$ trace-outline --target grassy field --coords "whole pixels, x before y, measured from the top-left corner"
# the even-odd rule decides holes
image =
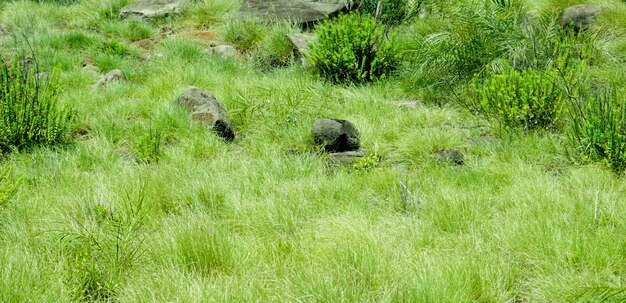
[[[77,115],[73,143],[60,146],[40,146],[0,155],[0,167],[11,169],[5,181],[18,183],[17,193],[0,208],[0,302],[575,302],[621,302],[626,296],[626,182],[602,162],[577,161],[570,156],[566,132],[550,130],[506,130],[462,108],[448,90],[420,89],[420,57],[410,50],[417,36],[451,26],[443,2],[432,2],[433,13],[423,19],[415,18],[397,26],[399,43],[405,61],[394,75],[372,83],[357,85],[328,83],[294,62],[283,35],[302,31],[289,24],[270,25],[236,14],[241,4],[234,0],[209,0],[189,2],[180,15],[149,21],[121,20],[115,16],[126,0],[84,0],[71,3],[23,1],[0,3],[3,53],[7,58],[30,42],[44,68],[58,78],[61,103],[72,107]],[[362,146],[373,154],[358,166],[335,166],[313,145],[310,131],[315,119],[327,117],[349,119],[360,129]],[[605,58],[587,69],[598,79],[609,79],[622,87],[626,81],[626,2],[604,1],[613,10],[599,22],[603,28],[595,39]],[[190,119],[174,101],[190,84],[211,91],[223,103],[233,122],[238,137],[230,144]],[[93,91],[100,76],[81,69],[84,63],[92,63],[105,72],[119,67],[130,80]],[[236,59],[222,59],[204,55],[210,40],[233,43],[240,52]],[[443,149],[458,149],[465,154],[464,166],[441,163],[432,154]],[[535,1],[527,2],[526,11],[553,11],[582,1]],[[152,161],[142,161],[141,145],[158,132],[158,153]],[[415,107],[400,106],[410,100],[420,100]],[[465,82],[456,87],[461,95],[468,87]]]

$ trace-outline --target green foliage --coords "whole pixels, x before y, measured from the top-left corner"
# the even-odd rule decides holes
[[[377,167],[380,161],[379,157],[375,154],[373,154],[357,159],[353,164],[353,169],[357,171],[367,171],[373,169]]]
[[[143,163],[153,163],[158,162],[162,154],[161,148],[162,146],[162,138],[160,130],[149,129],[146,133],[139,137],[133,147],[133,150],[138,160]]]
[[[412,15],[417,9],[419,2],[408,0],[380,0],[382,8],[379,19],[382,23],[391,25],[400,23]],[[369,14],[375,16],[377,13],[378,4],[379,0],[361,0],[356,3],[360,12],[364,14]]]
[[[339,16],[338,18],[325,22],[318,27],[318,40],[311,45],[310,61],[321,77],[335,83],[350,82],[365,82],[372,81],[385,76],[395,69],[399,62],[399,56],[395,44],[395,35],[391,34],[391,39],[387,39],[385,26],[376,22],[374,17],[357,13]]]
[[[113,20],[118,18],[119,13],[121,9],[122,8],[129,3],[129,0],[114,0],[106,3],[102,3],[98,12],[100,17],[104,19],[106,19]]]
[[[0,64],[0,152],[7,152],[15,149],[19,150],[42,144],[51,145],[68,143],[74,120],[73,112],[58,103],[57,88],[56,83],[49,81],[49,77],[40,73],[37,60],[23,56],[18,56],[11,65],[2,58]]]
[[[208,28],[221,22],[229,12],[236,11],[236,1],[228,0],[197,0],[187,7],[184,13],[185,15],[184,20],[192,26],[196,28]]]
[[[471,85],[476,99],[471,101],[470,108],[506,127],[521,127],[525,129],[549,128],[554,126],[560,115],[563,105],[563,91],[556,81],[557,72],[551,69],[544,72],[531,69],[519,71],[507,66],[502,73],[487,72],[486,78],[481,82],[477,77]]]
[[[0,169],[0,207],[2,207],[8,203],[8,202],[16,192],[18,188],[18,183],[14,182],[9,179],[10,170],[8,168]]]
[[[571,126],[568,132],[568,137],[578,156],[584,161],[601,161],[605,163],[616,173],[621,174],[626,170],[626,96],[624,90],[613,87],[597,95],[571,102]]]
[[[75,299],[81,302],[111,302],[114,297],[119,286],[136,264],[143,253],[142,245],[146,237],[144,201],[144,193],[140,193],[136,200],[126,200],[121,210],[117,212],[100,204],[96,204],[87,207],[81,217],[74,218],[74,227],[63,234],[64,248],[67,255],[67,265],[70,273],[68,282]]]
[[[267,31],[267,26],[258,20],[250,18],[234,18],[228,23],[227,23],[224,35],[224,40],[234,46],[235,48],[243,53],[248,53],[257,48],[259,44],[264,38]]]
[[[287,66],[292,63],[294,59],[293,50],[293,46],[286,36],[294,30],[289,25],[285,24],[280,24],[272,28],[272,30],[265,39],[261,42],[259,47],[253,56],[257,66],[263,70],[270,70],[274,68]]]

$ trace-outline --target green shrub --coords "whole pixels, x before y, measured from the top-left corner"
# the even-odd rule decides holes
[[[161,149],[162,145],[162,139],[161,132],[157,130],[150,129],[150,130],[138,138],[138,139],[133,147],[133,150],[138,160],[143,163],[151,163],[158,162],[160,158],[162,153]]]
[[[8,202],[16,192],[18,187],[17,183],[13,182],[9,179],[9,175],[10,171],[7,167],[3,169],[0,169],[0,207],[2,207],[8,203]]]
[[[519,71],[507,66],[502,73],[488,72],[486,78],[482,81],[475,79],[471,86],[475,95],[470,107],[482,115],[497,122],[506,127],[520,127],[527,129],[550,128],[554,126],[561,113],[563,105],[563,91],[556,81],[556,70],[550,70],[543,72],[531,69]]]
[[[49,77],[40,73],[36,59],[19,56],[11,64],[0,58],[0,152],[7,152],[13,150],[19,150],[42,144],[50,145],[68,143],[73,125],[74,119],[72,111],[58,104],[57,87],[55,83],[49,81]]]
[[[579,101],[573,101],[570,112],[571,116],[571,126],[568,130],[568,138],[575,151],[575,156],[584,161],[601,161],[608,165],[615,172],[621,175],[626,169],[626,96],[624,91],[613,87],[596,96],[585,98]]]
[[[380,0],[382,9],[380,13],[379,19],[382,23],[391,25],[400,23],[412,15],[417,8],[420,2],[408,0]],[[378,6],[379,0],[357,0],[356,3],[360,12],[364,14],[376,15]]]
[[[395,35],[391,34],[391,39],[387,39],[385,26],[376,22],[374,17],[357,13],[342,15],[335,19],[323,23],[318,29],[318,39],[311,47],[309,60],[321,77],[336,83],[349,82],[363,82],[372,81],[389,74],[399,63],[399,56],[395,44]]]

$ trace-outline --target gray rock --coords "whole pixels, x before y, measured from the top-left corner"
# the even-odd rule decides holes
[[[368,156],[368,152],[362,149],[358,149],[360,150],[334,153],[329,153],[329,159],[331,163],[339,165],[351,165],[361,158]]]
[[[312,129],[313,137],[315,144],[323,146],[327,152],[341,152],[358,150],[360,146],[359,133],[353,124],[347,120],[331,119],[318,119],[314,124]]]
[[[456,149],[443,149],[445,150],[441,150],[434,153],[434,156],[436,160],[442,163],[446,163],[458,165],[463,165],[464,163],[464,156],[462,152]]]
[[[300,61],[303,66],[309,66],[311,65],[307,57],[310,53],[310,49],[309,45],[317,40],[317,36],[304,34],[292,34],[287,36],[294,48],[294,55],[296,59]]]
[[[183,2],[182,0],[139,0],[125,6],[121,9],[119,14],[121,18],[133,17],[146,18],[151,18],[165,16],[179,11],[179,9]]]
[[[252,13],[268,21],[289,21],[303,25],[308,25],[322,20],[331,15],[346,9],[350,6],[347,0],[246,0],[242,7],[242,11],[246,13]]]
[[[105,86],[115,82],[123,82],[128,80],[127,78],[121,70],[117,69],[111,71],[102,77],[92,88],[97,89]]]
[[[561,22],[561,26],[566,30],[573,30],[576,32],[589,28],[596,20],[597,16],[603,11],[603,8],[597,5],[589,4],[582,4],[568,7],[563,12],[563,16]]]
[[[237,51],[235,47],[231,45],[218,45],[208,49],[208,54],[211,56],[216,56],[222,58],[235,58],[237,55]]]
[[[192,120],[200,122],[208,128],[213,130],[220,136],[230,141],[234,139],[234,130],[225,110],[221,103],[216,99],[214,95],[196,87],[189,87],[186,91],[181,94],[177,100],[178,104],[190,112]]]
[[[92,64],[85,64],[82,69],[84,72],[96,75],[100,73],[100,69],[96,66]]]

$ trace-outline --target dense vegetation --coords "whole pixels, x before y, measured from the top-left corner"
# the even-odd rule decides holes
[[[117,17],[126,0],[20,1],[0,2],[0,272],[0,302],[626,302],[626,4],[622,1],[588,1],[605,7],[591,27],[572,30],[561,23],[563,9],[583,1],[529,0],[440,1],[360,0],[354,10],[305,29],[292,24],[271,22],[239,13],[240,0],[188,0],[178,14],[146,20]],[[371,154],[347,166],[333,164],[311,138],[311,127],[317,118],[348,119],[359,129],[362,145]],[[189,85],[209,90],[222,102],[235,126],[236,140],[228,143],[191,119],[174,101]],[[319,35],[308,57],[312,66],[300,66],[285,35],[304,32]],[[94,88],[102,73],[121,68],[129,80]],[[207,48],[227,42],[238,50],[234,57],[207,55]],[[449,150],[464,155],[464,161],[445,161]]]

